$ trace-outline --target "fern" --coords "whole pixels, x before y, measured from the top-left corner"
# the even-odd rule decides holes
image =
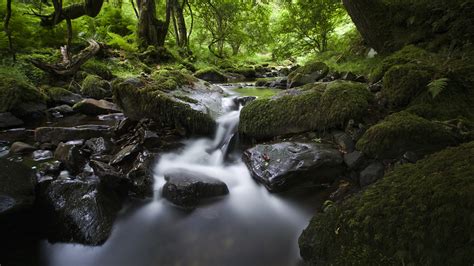
[[[110,39],[107,43],[108,45],[122,49],[131,52],[136,52],[138,49],[137,45],[134,41],[135,37],[133,33],[124,37],[118,34],[110,32],[108,32],[109,37]]]
[[[437,97],[447,86],[449,79],[445,78],[442,78],[434,80],[427,85],[428,90],[431,94],[433,98]]]

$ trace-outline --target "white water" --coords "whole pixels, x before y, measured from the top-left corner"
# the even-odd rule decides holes
[[[230,161],[224,159],[231,139],[237,128],[240,110],[232,105],[235,92],[227,91],[231,95],[222,101],[226,113],[216,120],[219,126],[213,139],[202,138],[188,141],[182,150],[162,155],[155,168],[155,200],[125,212],[116,223],[112,235],[102,247],[86,247],[81,245],[63,244],[43,244],[44,265],[68,265],[72,266],[93,265],[101,266],[114,265],[160,266],[171,265],[296,265],[300,262],[297,238],[308,222],[312,213],[289,200],[282,199],[270,193],[252,179],[247,168],[240,158],[240,154]],[[220,179],[227,184],[230,193],[222,198],[203,204],[191,213],[187,213],[173,206],[161,196],[161,189],[164,183],[164,174],[182,169],[197,172]]]

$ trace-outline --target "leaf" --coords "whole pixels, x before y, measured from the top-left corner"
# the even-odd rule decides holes
[[[431,94],[433,98],[437,97],[447,86],[449,79],[445,78],[439,78],[441,79],[437,79],[431,82],[427,85],[428,90]]]

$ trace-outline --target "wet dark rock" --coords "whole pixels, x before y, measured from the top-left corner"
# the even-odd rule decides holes
[[[356,169],[358,168],[364,163],[365,159],[364,154],[359,151],[353,151],[355,152],[348,153],[344,155],[344,161],[348,168],[349,169]]]
[[[121,111],[118,106],[113,103],[110,102],[105,100],[85,99],[80,102],[74,105],[73,107],[74,111],[87,115],[94,116],[107,114],[114,113],[120,113]]]
[[[369,185],[373,183],[384,176],[384,166],[382,163],[378,162],[374,162],[365,168],[360,174],[360,178],[359,182],[361,187],[364,187]]]
[[[405,163],[415,163],[420,159],[417,155],[416,153],[409,151],[405,153],[404,153],[402,157],[402,162]]]
[[[155,160],[155,155],[146,151],[139,153],[133,165],[131,170],[128,172],[127,177],[129,179],[131,188],[130,189],[131,194],[135,196],[140,198],[151,197],[153,194],[153,173],[151,168],[152,164]]]
[[[84,168],[87,162],[87,156],[81,148],[82,145],[77,143],[72,143],[66,142],[68,143],[60,143],[56,149],[54,154],[54,158],[64,163],[66,169],[70,171],[73,174],[77,174],[81,172]]]
[[[127,192],[128,181],[125,177],[125,175],[121,173],[118,169],[106,163],[94,160],[91,160],[89,163],[93,170],[95,175],[99,178],[100,182],[106,187],[111,189],[121,194],[126,194]]]
[[[256,99],[256,97],[252,96],[244,96],[240,97],[237,97],[233,99],[234,102],[238,109],[239,106],[244,106],[250,102]]]
[[[15,106],[12,112],[13,114],[18,117],[28,119],[33,119],[40,118],[44,116],[44,111],[46,111],[47,107],[46,105],[42,103],[29,102],[25,102]]]
[[[138,123],[137,121],[134,121],[128,118],[125,119],[120,121],[119,121],[114,128],[115,133],[118,135],[122,135],[127,133],[133,129]]]
[[[215,178],[209,177],[199,173],[184,171],[182,172],[165,175],[166,183],[163,188],[162,195],[171,202],[179,206],[186,208],[193,208],[197,206],[202,199],[226,195],[229,191],[225,183]]]
[[[380,92],[382,90],[383,86],[382,81],[379,81],[379,82],[372,84],[369,86],[369,90],[374,93]]]
[[[45,175],[58,176],[63,168],[63,163],[60,161],[54,161],[52,162],[45,162],[40,164],[37,168],[37,172],[41,175]]]
[[[334,141],[343,151],[347,152],[351,153],[350,152],[354,151],[355,147],[355,144],[350,135],[344,132],[340,131],[334,131],[333,134]]]
[[[33,171],[28,167],[20,163],[13,162],[6,159],[0,158],[0,217],[16,212],[25,210],[33,207],[35,196],[34,190],[35,184],[35,179]]]
[[[283,77],[277,77],[279,78],[274,78],[258,79],[256,82],[255,86],[258,87],[269,87],[273,88],[286,89],[287,87],[288,79]]]
[[[32,153],[32,159],[35,161],[41,161],[48,160],[54,157],[53,152],[49,150],[37,150]]]
[[[16,117],[12,114],[8,112],[4,112],[6,113],[0,113],[0,128],[10,128],[17,127],[23,125],[24,122],[20,119]]]
[[[113,145],[109,140],[102,137],[97,137],[99,138],[92,138],[86,141],[85,143],[85,147],[90,150],[92,155],[99,155],[106,154],[112,151],[113,147]]]
[[[142,130],[141,135],[141,144],[146,148],[152,150],[160,146],[161,142],[161,140],[157,133],[149,130]]]
[[[136,144],[134,144],[126,146],[120,151],[112,158],[111,165],[119,164],[125,161],[132,159],[139,152],[141,148],[140,145]]]
[[[316,82],[324,78],[329,73],[329,69],[327,65],[321,62],[310,62],[304,66],[297,69],[289,74],[287,87],[292,88],[300,86],[307,84]]]
[[[344,80],[351,81],[355,81],[357,78],[357,76],[353,73],[349,71],[350,72],[346,72],[342,73],[342,77],[340,77]]]
[[[15,154],[27,154],[32,152],[36,150],[36,147],[33,146],[29,144],[23,142],[17,141],[12,144],[10,148],[10,153]]]
[[[70,127],[40,127],[35,130],[35,138],[37,142],[44,143],[52,143],[56,145],[61,142],[71,141],[72,140],[83,139],[85,140],[96,137],[107,137],[110,133],[110,127],[101,125],[82,125],[84,126]]]
[[[60,94],[56,95],[50,99],[52,101],[57,104],[72,105],[73,105],[81,101],[83,98],[81,95],[73,93],[69,93],[65,94]]]
[[[245,151],[243,155],[244,160],[251,173],[252,177],[266,186],[269,191],[276,192],[286,190],[297,184],[309,181],[320,183],[330,182],[343,171],[344,168],[342,155],[338,150],[329,145],[312,143],[282,142],[282,143],[258,145]]]
[[[104,243],[109,236],[117,213],[121,207],[121,202],[113,193],[106,191],[96,182],[87,182],[79,180],[57,180],[50,183],[40,194],[40,205],[42,213],[42,224],[45,228],[44,229],[48,234],[48,239],[53,242],[71,242],[89,245],[98,245]]]

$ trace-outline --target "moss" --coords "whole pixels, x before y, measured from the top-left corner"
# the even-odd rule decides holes
[[[324,128],[345,127],[350,119],[360,120],[367,112],[373,100],[373,95],[367,89],[366,85],[364,84],[352,82],[337,81],[328,84],[327,88],[322,97],[320,106],[319,107],[320,112],[319,119]]]
[[[12,110],[18,105],[22,103],[30,102],[37,103],[45,103],[46,97],[38,90],[31,84],[27,77],[14,68],[6,67],[0,67],[0,112],[7,112]]]
[[[282,135],[318,130],[321,131],[330,128],[344,127],[349,119],[361,120],[367,112],[373,97],[371,93],[369,93],[364,85],[345,81],[340,82],[308,84],[302,87],[286,91],[275,97],[270,99],[259,99],[252,102],[245,106],[241,112],[239,130],[244,135],[257,139],[264,139]]]
[[[189,135],[209,135],[214,132],[215,122],[209,115],[196,110],[192,109],[189,104],[177,101],[166,93],[158,89],[153,89],[146,87],[138,88],[132,84],[125,82],[114,85],[113,90],[113,95],[115,101],[129,118],[137,121],[146,118],[150,118],[163,125],[180,129],[184,128]]]
[[[106,63],[96,60],[89,60],[83,65],[81,67],[82,70],[89,73],[100,77],[106,80],[111,80],[113,77],[113,75]]]
[[[242,75],[246,78],[255,78],[257,74],[255,69],[252,67],[247,67],[243,66],[245,67],[240,67],[227,69],[225,70],[232,73],[236,73]]]
[[[402,49],[394,53],[387,57],[374,69],[370,75],[370,79],[372,82],[376,82],[382,79],[387,71],[394,66],[408,64],[408,63],[426,66],[430,66],[437,65],[440,61],[439,57],[436,55],[426,51],[413,45],[407,45]]]
[[[404,111],[393,114],[387,117],[381,122],[369,128],[357,143],[356,147],[371,157],[384,158],[398,158],[406,152],[411,151],[419,155],[424,155],[441,149],[447,146],[456,145],[457,141],[454,134],[440,124],[439,124]]]
[[[275,80],[275,78],[257,78],[256,81],[255,86],[258,87],[263,87],[268,86],[271,82]]]
[[[81,93],[86,96],[97,99],[102,99],[110,95],[110,84],[106,81],[101,78],[101,77],[94,75],[89,75],[83,80],[82,84]]]
[[[434,76],[434,70],[428,67],[424,67],[413,64],[406,64],[402,65],[395,65],[388,70],[384,76],[383,81],[384,86],[381,92],[385,95],[390,106],[395,109],[407,106],[414,97],[422,93],[427,91],[427,86]]]
[[[304,259],[313,263],[332,265],[470,265],[474,259],[474,247],[471,242],[474,231],[474,221],[472,213],[474,206],[474,174],[474,141],[457,147],[444,150],[414,164],[408,164],[400,166],[360,194],[332,207],[325,212],[314,216],[309,225],[303,232],[299,240],[301,254]]]
[[[157,89],[166,92],[175,90],[180,87],[184,86],[188,86],[193,84],[195,80],[193,77],[181,71],[177,70],[169,70],[163,69],[165,70],[160,70],[153,73],[152,76],[153,81],[150,87],[153,90]]]
[[[44,86],[40,88],[41,93],[43,93],[46,97],[48,102],[51,103],[57,102],[60,101],[60,98],[66,96],[71,96],[72,94],[72,92],[60,87],[56,87]]]

